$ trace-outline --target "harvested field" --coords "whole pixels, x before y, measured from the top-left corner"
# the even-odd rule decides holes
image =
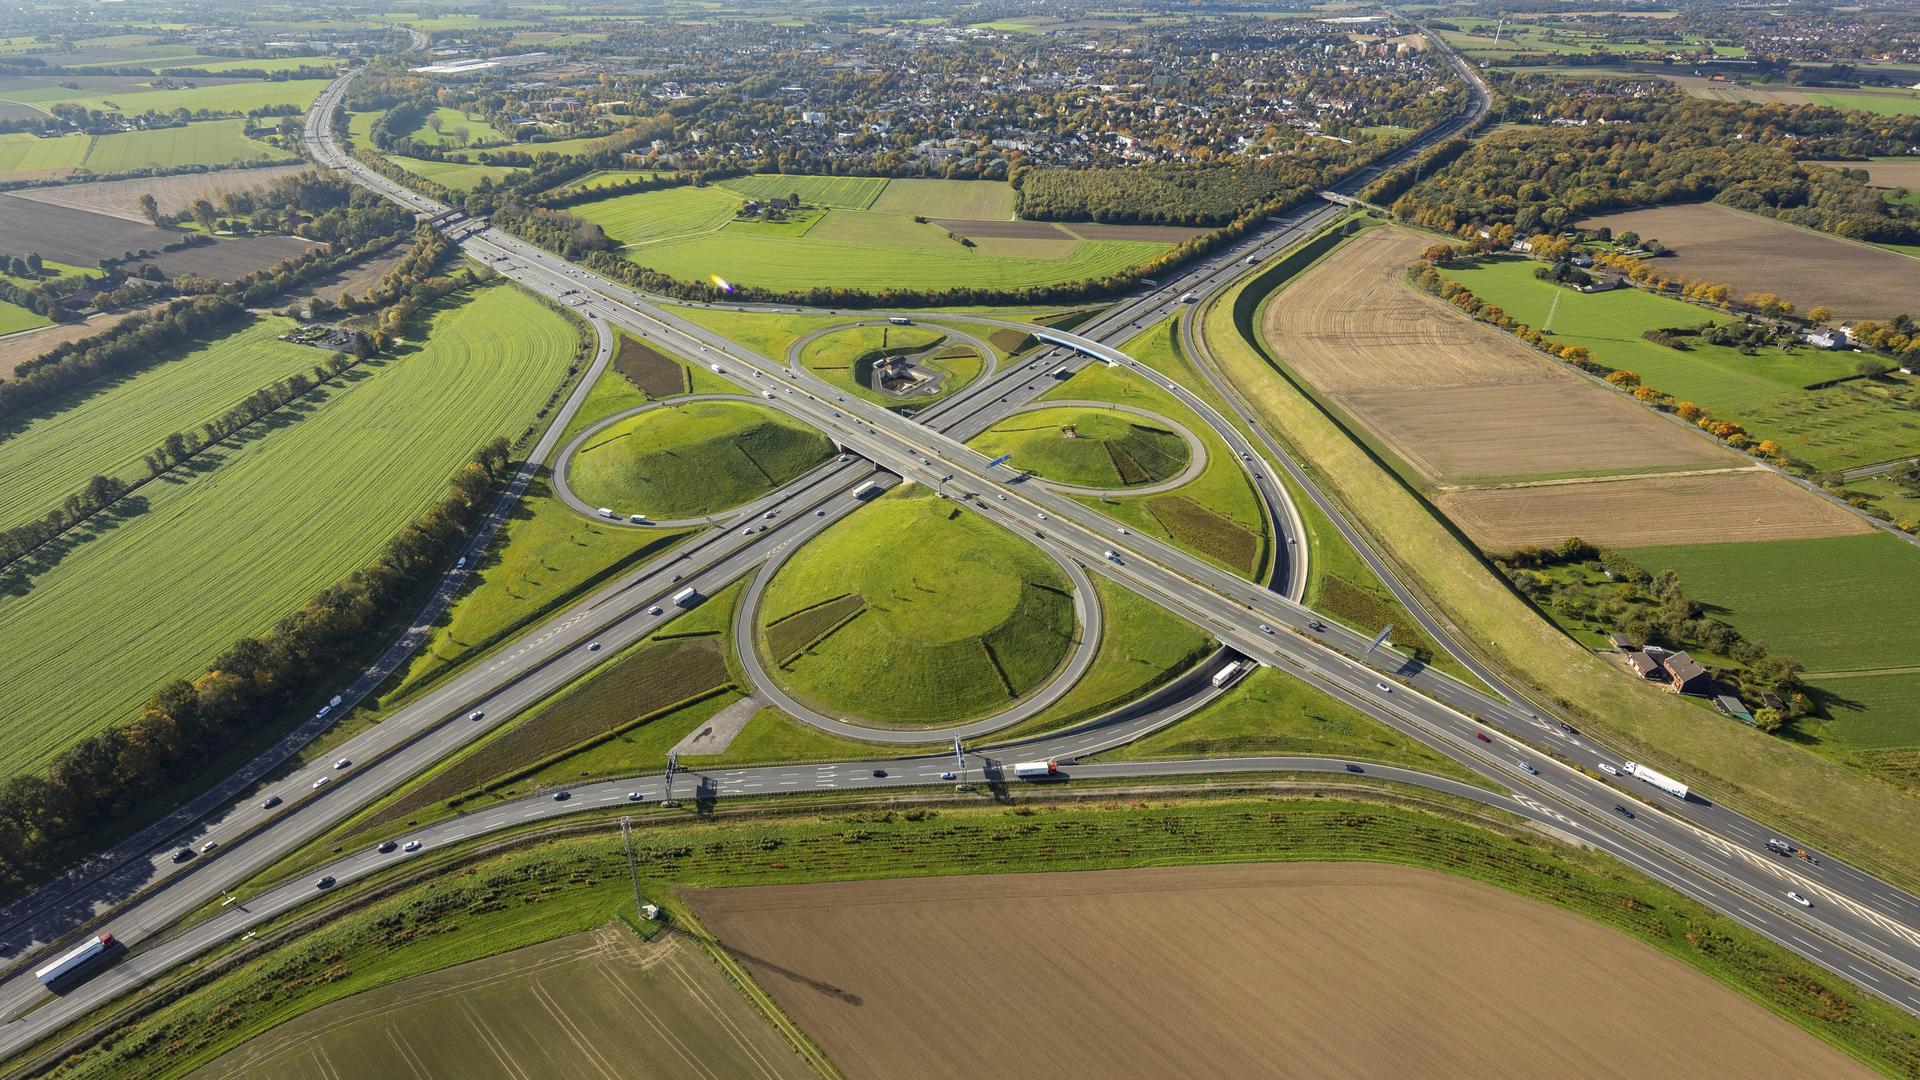
[[[1890,317],[1911,307],[1910,298],[1920,294],[1920,260],[1868,244],[1850,241],[1715,204],[1704,203],[1669,206],[1604,215],[1582,220],[1581,227],[1635,231],[1645,238],[1660,240],[1678,253],[1658,261],[1667,273],[1731,284],[1737,293],[1774,292],[1804,311],[1820,305],[1830,308],[1836,318]]]
[[[1870,185],[1887,188],[1906,188],[1910,190],[1920,190],[1920,155],[1912,155],[1900,158],[1884,158],[1867,161],[1811,161],[1806,164],[1867,171]]]
[[[1087,240],[1156,241],[1176,244],[1212,230],[1201,228],[1170,226],[1106,224],[1087,222],[1070,222],[1060,227]]]
[[[1869,532],[1873,528],[1857,516],[1802,491],[1775,473],[1754,470],[1726,473],[1577,480],[1553,484],[1444,491],[1434,496],[1435,503],[1485,550],[1505,553],[1521,546],[1551,544],[1575,535],[1606,548],[1834,536]]]
[[[1049,222],[1016,220],[988,220],[936,219],[935,223],[954,233],[974,239],[997,238],[1037,240],[1070,241],[1074,239],[1055,224]]]
[[[1731,82],[1715,81],[1707,76],[1665,75],[1665,79],[1679,87],[1691,96],[1709,100],[1757,103],[1776,103],[1786,105],[1804,105],[1812,103],[1809,97],[1798,89],[1766,86],[1749,86]]]
[[[35,357],[59,344],[102,332],[124,318],[149,309],[145,307],[137,307],[109,313],[98,314],[80,322],[53,325],[32,331],[0,337],[0,381],[10,377],[18,364]]]
[[[185,275],[206,277],[221,281],[231,281],[258,270],[266,269],[302,254],[318,245],[302,238],[285,236],[256,236],[223,240],[215,244],[191,247],[175,252],[166,252],[133,266],[156,265],[170,278]]]
[[[332,1080],[337,1077],[457,1076],[471,1080],[514,1080],[535,1076],[709,1077],[806,1078],[814,1073],[696,944],[685,935],[663,934],[644,944],[622,929],[602,928],[406,979],[340,1000],[273,1029],[190,1074],[196,1080]]]
[[[26,189],[13,193],[19,198],[122,218],[143,225],[149,224],[138,203],[141,194],[153,194],[162,215],[185,211],[198,197],[217,201],[224,192],[260,189],[278,179],[310,171],[311,165],[300,164],[241,170],[225,170],[196,174],[85,183]]]
[[[1290,1080],[1357,1076],[1639,1078],[1648,1059],[1677,1075],[1866,1077],[1872,1071],[1698,971],[1604,926],[1487,886],[1423,870],[1385,865],[1298,863],[838,883],[701,891],[687,895],[698,916],[848,1078],[977,1076],[982,1058],[957,1047],[1019,1048],[1021,1074],[1069,1078],[1270,1075],[1279,1061]],[[1595,1052],[1629,1044],[1633,1054]]]
[[[1428,236],[1398,229],[1374,229],[1357,236],[1278,295],[1265,312],[1264,333],[1274,353],[1322,393],[1329,396],[1430,479],[1438,480],[1733,464],[1737,457],[1535,353],[1498,330],[1477,324],[1403,283],[1404,270],[1431,242]]]
[[[1514,476],[1517,472],[1516,447],[1525,447],[1524,471],[1540,475],[1608,470],[1635,471],[1685,466],[1737,467],[1744,459],[1669,423],[1658,414],[1623,395],[1600,391],[1573,378],[1554,377],[1498,387],[1471,386],[1350,393],[1340,399],[1369,429],[1390,435],[1395,450],[1423,474],[1466,482]],[[1533,363],[1557,376],[1543,359]]]
[[[145,249],[157,250],[181,239],[181,234],[103,214],[47,204],[11,194],[0,196],[0,235],[10,249],[38,251],[43,257],[79,266],[95,266],[100,258]]]
[[[622,334],[619,338],[619,348],[613,360],[614,369],[649,398],[656,399],[688,393],[688,371],[679,364],[642,341]]]
[[[334,301],[343,293],[364,294],[401,263],[411,246],[403,241],[381,253],[313,282],[302,288],[285,293],[275,299],[276,306],[294,302],[310,300],[316,297]]]

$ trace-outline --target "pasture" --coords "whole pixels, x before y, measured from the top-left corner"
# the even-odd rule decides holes
[[[1264,1074],[1283,1061],[1289,1077],[1551,1075],[1582,1078],[1626,1075],[1591,1048],[1629,1043],[1679,1072],[1734,1076],[1767,1073],[1863,1078],[1877,1074],[1755,1002],[1625,934],[1531,899],[1433,871],[1398,866],[1301,862],[770,886],[695,892],[688,900],[713,935],[747,956],[762,985],[850,1080],[871,1077],[967,1077],[978,1073],[978,1060],[954,1046],[1019,1047],[1022,1072],[1065,1078]],[[1028,827],[1052,835],[1044,814]],[[805,971],[805,982],[778,974]]]
[[[1911,307],[1902,301],[1920,293],[1920,261],[1887,250],[1712,203],[1695,203],[1628,211],[1584,219],[1581,228],[1611,227],[1615,233],[1632,230],[1645,239],[1658,239],[1677,253],[1654,262],[1665,273],[1732,285],[1737,296],[1770,291],[1793,303],[1801,313],[1824,305],[1838,319],[1889,318]]]
[[[614,508],[618,514],[644,513],[659,520],[717,513],[777,488],[828,459],[834,446],[823,434],[774,410],[746,402],[701,400],[652,409],[603,429],[576,450],[568,475],[574,491],[589,504]]]
[[[0,180],[29,180],[58,178],[69,174],[82,163],[92,142],[92,136],[76,133],[47,138],[27,133],[0,133]]]
[[[1028,542],[926,490],[913,486],[881,497],[801,547],[774,577],[760,608],[763,654],[776,664],[789,692],[830,714],[896,724],[932,724],[992,713],[1042,686],[1066,658],[1077,635],[1071,587],[1055,564]],[[794,638],[781,624],[790,619],[808,620],[810,632]],[[831,622],[810,617],[829,604],[837,605]]]
[[[411,130],[402,134],[418,143],[431,146],[454,147],[492,145],[510,142],[509,138],[481,117],[458,109],[442,107],[421,117],[419,123]]]
[[[1165,250],[1170,241],[1158,233],[1129,231],[1086,240],[1046,225],[1055,238],[1037,247],[1030,241],[987,238],[970,246],[959,240],[975,222],[915,222],[911,214],[828,208],[803,229],[769,228],[761,223],[731,221],[745,198],[729,180],[712,186],[675,188],[616,196],[572,206],[569,211],[599,223],[634,262],[684,280],[703,281],[715,273],[732,282],[779,290],[801,290],[823,285],[869,290],[1028,286],[1099,276],[1124,270]],[[745,178],[772,197],[816,181],[843,183],[861,178],[782,176]],[[822,190],[843,203],[867,197],[841,186]]]
[[[1644,339],[1643,330],[1692,326],[1726,317],[1684,302],[1632,288],[1585,295],[1534,279],[1529,260],[1500,259],[1444,269],[1443,276],[1456,280],[1527,325],[1542,327],[1558,342],[1587,347],[1599,364],[1637,372],[1647,386],[1697,405],[1715,417],[1738,421],[1756,438],[1775,438],[1791,455],[1824,470],[1840,470],[1920,451],[1920,416],[1870,387],[1853,381],[1812,391],[1804,387],[1854,374],[1855,356],[1805,347],[1746,355],[1734,347],[1692,342],[1684,352]]]
[[[474,189],[485,179],[497,183],[508,177],[521,174],[527,171],[516,167],[427,160],[387,154],[388,160],[409,172],[454,190],[465,191]]]
[[[804,1080],[816,1075],[690,936],[670,933],[639,943],[624,928],[605,927],[413,977],[328,1005],[256,1038],[190,1074],[191,1080],[327,1080],[340,1076],[387,1077],[409,1070],[483,1080],[517,1080],[530,1076],[751,1076],[765,1080]]]
[[[936,348],[946,337],[936,326],[911,326],[854,327],[827,334],[809,344],[801,353],[801,366],[840,390],[888,408],[918,410],[967,385],[984,370],[984,359],[971,347],[957,342],[948,348]],[[901,397],[872,389],[873,366],[888,356],[917,354],[914,365],[938,373],[942,379],[936,392]]]
[[[1059,407],[1011,415],[971,441],[971,446],[992,458],[1011,453],[1010,467],[1052,481],[1087,488],[1123,488],[1155,483],[1177,475],[1192,458],[1183,435],[1132,414],[1080,407]]]
[[[867,209],[882,214],[977,220],[1012,219],[1015,212],[1015,193],[1010,185],[995,181],[951,180],[896,178],[887,181],[886,187]]]
[[[89,108],[135,116],[146,112],[169,113],[179,109],[240,114],[272,106],[293,106],[306,111],[328,83],[327,78],[277,81],[238,80],[213,82],[189,88],[94,92],[70,100]]]
[[[5,717],[0,773],[11,774],[38,766],[80,736],[127,717],[166,679],[198,676],[206,662],[242,635],[258,633],[373,556],[400,525],[445,494],[447,479],[478,447],[495,435],[517,435],[562,379],[575,351],[576,331],[563,317],[509,286],[492,286],[450,301],[407,337],[417,343],[392,358],[371,362],[243,435],[210,449],[65,543],[51,565],[35,565],[0,598],[0,620],[8,624],[6,667],[26,675],[0,684],[0,717]],[[91,676],[109,664],[117,676],[107,683]]]
[[[718,185],[738,193],[748,199],[766,202],[776,198],[784,199],[796,194],[805,206],[857,210],[867,210],[890,182],[886,179],[849,176],[821,176],[786,174],[754,174],[715,181]]]
[[[31,330],[50,325],[49,319],[26,308],[4,301],[0,301],[0,336]]]
[[[329,355],[324,351],[275,340],[294,325],[290,319],[263,315],[246,317],[229,330],[199,344],[174,348],[127,378],[102,381],[57,398],[30,413],[0,420],[0,528],[9,528],[45,514],[99,473],[131,482],[148,475],[142,459],[173,432],[197,429],[255,392],[297,372],[308,372]]]
[[[178,127],[114,133],[95,137],[82,165],[93,173],[114,174],[146,168],[165,168],[193,164],[216,166],[246,161],[286,161],[297,155],[246,136],[244,129],[246,121],[239,119],[201,121]]]

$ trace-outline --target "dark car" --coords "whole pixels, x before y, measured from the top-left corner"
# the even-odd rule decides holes
[[[1621,805],[1615,805],[1614,811],[1629,819],[1634,819],[1635,815],[1631,810]]]
[[[377,851],[382,854],[390,853],[397,849],[397,842],[389,840],[379,845]]]
[[[324,876],[316,880],[315,887],[319,889],[326,889],[331,887],[335,884],[336,878],[330,876]]]
[[[261,803],[261,809],[271,809],[281,804],[282,798],[277,796],[271,796]]]
[[[1352,773],[1363,773],[1364,769],[1360,765],[1354,764],[1348,764],[1344,766],[1346,771]]]
[[[566,791],[558,791],[553,796],[553,801],[560,802],[570,800],[570,792]]]
[[[886,770],[882,769],[874,769],[871,774],[877,778],[885,778],[888,774]]]
[[[1483,732],[1475,731],[1475,738],[1481,742],[1490,743],[1490,738]]]
[[[190,848],[181,848],[172,855],[172,861],[175,863],[182,863],[194,858],[195,852]]]

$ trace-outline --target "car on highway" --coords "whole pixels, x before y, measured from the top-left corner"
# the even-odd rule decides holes
[[[310,785],[312,789],[318,789],[330,783],[331,777],[322,775],[318,778]]]
[[[1613,808],[1615,812],[1630,820],[1636,818],[1634,812],[1622,805],[1617,805]]]
[[[1618,776],[1619,772],[1618,768],[1610,764],[1602,762],[1599,767],[1602,771],[1611,776]]]
[[[663,608],[657,604],[648,608],[648,615],[657,616],[663,614]]]
[[[882,769],[874,769],[872,772],[872,776],[879,778],[885,778],[888,774],[886,770]]]
[[[1390,685],[1383,682],[1377,682],[1376,685],[1377,689],[1382,693],[1392,693],[1392,688]]]
[[[554,793],[552,797],[553,801],[559,802],[563,802],[570,799],[570,792],[563,790]]]
[[[638,791],[628,792],[626,798],[628,802],[639,802],[644,801],[644,794]]]
[[[1490,743],[1491,741],[1488,735],[1484,732],[1476,731],[1474,734],[1477,740],[1484,743]]]
[[[417,840],[413,840],[408,842],[404,847],[404,851],[409,853],[419,851],[422,846],[421,842]]]
[[[1794,891],[1790,891],[1786,893],[1788,899],[1805,908],[1810,908],[1814,905],[1810,899]]]
[[[945,771],[940,774],[940,780],[950,781],[956,779],[956,774],[951,771]]]
[[[474,710],[468,715],[468,720],[477,722],[483,719],[485,715],[484,711],[480,710]]]
[[[315,888],[324,890],[331,887],[336,883],[336,879],[331,875],[321,877],[315,881]]]
[[[1518,762],[1519,767],[1531,775],[1539,775],[1537,768],[1527,761],[1523,760]]]
[[[587,649],[591,652],[596,652],[600,650],[601,646],[600,642],[595,641],[588,644]]]
[[[264,810],[271,809],[280,805],[282,801],[281,797],[276,795],[269,797],[260,804],[260,808]]]
[[[182,863],[190,860],[195,857],[195,852],[190,847],[184,847],[174,852],[171,858],[174,863]]]
[[[1350,773],[1364,773],[1364,768],[1357,764],[1353,764],[1349,763],[1344,766],[1346,771]]]
[[[815,515],[817,517],[822,517],[826,516],[826,512],[823,508],[819,510],[816,510]]]
[[[202,844],[199,850],[203,854],[211,851],[218,847],[218,841],[213,840],[209,840]]]
[[[1263,634],[1274,635],[1276,632],[1272,626],[1262,623],[1257,627]]]
[[[380,844],[376,849],[377,853],[382,854],[390,853],[396,850],[398,846],[395,841],[389,840]]]

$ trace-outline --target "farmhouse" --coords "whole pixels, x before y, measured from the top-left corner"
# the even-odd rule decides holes
[[[1712,680],[1707,670],[1683,651],[1669,653],[1661,662],[1670,678],[1670,687],[1677,693],[1703,695],[1709,690]]]
[[[1658,681],[1662,674],[1661,665],[1647,653],[1636,650],[1627,650],[1623,655],[1625,663],[1641,678]]]

